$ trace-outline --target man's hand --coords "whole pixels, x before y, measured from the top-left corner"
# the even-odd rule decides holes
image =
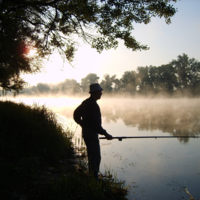
[[[112,140],[112,135],[111,135],[107,133],[108,134],[105,134],[106,139],[108,140]]]

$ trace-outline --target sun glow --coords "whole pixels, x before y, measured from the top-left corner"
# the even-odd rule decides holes
[[[81,48],[80,48],[75,57],[73,63],[70,64],[67,60],[63,60],[63,58],[58,54],[60,53],[54,53],[50,56],[48,60],[44,62],[44,67],[40,73],[34,74],[30,74],[24,75],[24,80],[30,84],[31,85],[38,85],[36,84],[40,82],[43,83],[55,83],[62,82],[66,79],[74,79],[78,82],[80,82],[82,78],[86,77],[89,73],[96,73],[100,78],[100,74],[102,63],[106,58],[106,54],[104,53],[100,54],[96,52],[97,51],[88,47],[83,47]],[[33,55],[36,53],[36,49],[31,49],[29,53],[29,55]]]
[[[37,51],[35,48],[30,48],[29,52],[28,53],[28,57],[34,57],[36,55]]]

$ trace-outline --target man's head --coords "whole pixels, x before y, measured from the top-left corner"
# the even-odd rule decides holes
[[[92,97],[96,100],[100,99],[102,94],[102,90],[103,90],[99,84],[97,83],[92,84],[90,85],[90,89],[89,93],[91,94],[91,98]]]

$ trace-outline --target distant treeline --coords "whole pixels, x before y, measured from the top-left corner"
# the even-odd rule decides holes
[[[81,79],[81,83],[79,83],[74,79],[67,79],[63,82],[56,84],[51,84],[39,83],[35,86],[25,89],[21,92],[28,94],[44,94],[46,93],[57,94],[61,93],[66,94],[75,94],[88,93],[90,84],[99,82],[103,89],[104,93],[115,94],[120,94],[139,95],[143,96],[150,95],[180,96],[191,96],[195,97],[200,96],[200,62],[191,57],[191,59],[185,54],[177,56],[177,60],[172,60],[169,64],[165,64],[157,67],[155,66],[138,67],[136,71],[125,71],[120,79],[116,78],[116,75],[112,75],[105,74],[103,79],[100,83],[97,74],[91,73],[86,76],[87,77]]]

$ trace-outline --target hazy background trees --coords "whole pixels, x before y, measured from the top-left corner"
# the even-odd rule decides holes
[[[86,77],[81,79],[81,87],[83,92],[88,92],[89,90],[89,85],[93,83],[97,83],[99,79],[99,78],[96,74],[92,73],[91,73],[86,76]]]
[[[88,94],[89,90],[89,85],[92,83],[99,83],[103,89],[104,94],[112,95],[113,94],[127,94],[133,96],[156,96],[179,97],[181,96],[196,97],[200,96],[200,62],[193,58],[189,58],[186,54],[183,54],[178,56],[176,60],[173,60],[167,64],[162,65],[157,67],[153,66],[138,67],[136,71],[125,71],[121,78],[117,78],[117,76],[113,75],[105,74],[102,80],[100,82],[97,74],[91,73],[85,77],[81,79],[81,83],[79,83],[73,79],[67,79],[63,82],[55,84],[49,84],[39,83],[35,86],[23,90],[24,93],[29,94],[49,93],[56,94],[62,93],[63,94]]]
[[[42,94],[46,95],[47,94],[58,95],[62,94],[69,95],[79,94],[82,93],[82,89],[80,84],[74,79],[67,79],[63,82],[62,82],[55,84],[39,83],[35,86],[29,87],[25,89],[23,89],[21,93],[23,94],[34,95]]]
[[[107,74],[106,75],[105,73],[104,78],[101,82],[100,84],[102,88],[103,88],[105,92],[110,93],[116,91],[115,89],[116,87],[115,83],[116,77],[116,75],[111,76]]]

